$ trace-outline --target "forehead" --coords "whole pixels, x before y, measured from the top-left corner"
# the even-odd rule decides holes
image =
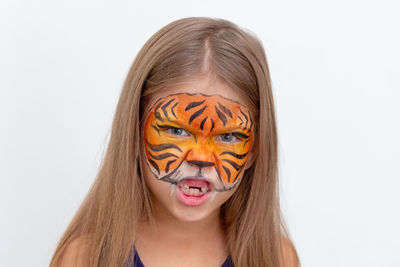
[[[158,91],[152,94],[149,98],[144,111],[146,115],[159,99],[172,95],[183,94],[188,94],[194,96],[197,94],[202,94],[206,96],[222,96],[226,99],[237,103],[244,106],[254,112],[251,108],[248,101],[247,96],[242,94],[238,89],[233,88],[223,81],[222,80],[211,75],[207,75],[205,76],[201,76],[186,80],[178,84],[173,85]]]
[[[243,110],[248,108],[238,102],[228,98],[226,98],[218,94],[213,95],[209,95],[201,93],[197,93],[193,94],[189,93],[178,93],[159,98],[153,105],[154,109],[157,109],[161,107],[168,107],[171,103],[175,106],[179,105],[185,107],[185,111],[188,111],[196,107],[201,105],[212,106],[216,106],[225,111],[228,107],[233,109],[241,107]]]
[[[250,132],[253,124],[253,117],[248,109],[243,105],[235,101],[223,97],[219,95],[191,94],[182,93],[168,96],[158,99],[151,109],[146,121],[150,121],[162,123],[165,122],[173,122],[177,123],[181,126],[189,127],[191,129],[197,129],[204,134],[211,132],[217,132],[229,129],[233,130],[235,129]]]

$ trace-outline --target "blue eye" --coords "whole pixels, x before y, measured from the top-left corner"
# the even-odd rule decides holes
[[[158,129],[167,132],[169,134],[176,136],[190,136],[191,134],[191,133],[181,128],[175,127],[168,125],[161,125],[157,123],[156,124]]]
[[[216,137],[216,140],[227,143],[237,143],[241,141],[241,139],[237,137],[236,137],[234,133],[223,133],[225,134],[221,134]]]
[[[171,134],[173,135],[180,136],[190,136],[190,135],[186,130],[179,128],[173,127],[169,127],[166,131]]]

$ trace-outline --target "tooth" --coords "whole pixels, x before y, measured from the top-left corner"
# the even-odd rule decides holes
[[[198,195],[199,193],[199,189],[195,188],[190,188],[189,190],[190,194],[194,195]]]
[[[204,194],[205,193],[208,191],[208,188],[206,187],[202,187],[201,190]]]
[[[184,186],[183,184],[184,189],[188,190],[189,188],[189,186],[185,184]]]
[[[180,187],[183,192],[187,194],[189,193],[189,187],[184,185],[181,185]]]

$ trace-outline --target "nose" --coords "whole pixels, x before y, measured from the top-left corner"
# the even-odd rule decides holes
[[[216,165],[215,162],[215,156],[212,151],[210,151],[207,147],[203,146],[198,146],[200,147],[193,147],[187,154],[185,158],[185,161],[191,165],[195,166],[199,168],[212,167]]]

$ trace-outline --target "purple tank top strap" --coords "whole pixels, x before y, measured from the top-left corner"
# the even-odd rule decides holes
[[[134,250],[134,259],[133,266],[131,267],[145,267],[140,258],[135,248]]]
[[[134,250],[134,254],[133,265],[129,267],[145,267],[140,258],[135,248]],[[234,267],[232,260],[230,256],[228,256],[228,257],[225,261],[221,267]]]
[[[225,261],[221,267],[234,267],[234,266],[231,256],[229,255],[227,259]]]

